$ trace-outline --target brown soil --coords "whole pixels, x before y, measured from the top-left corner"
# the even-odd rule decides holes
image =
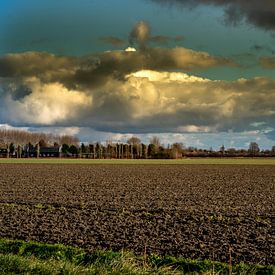
[[[271,166],[260,166],[162,165],[31,165],[20,164],[16,165],[0,164],[0,238],[32,240],[41,242],[70,244],[93,250],[97,249],[132,250],[139,254],[153,253],[199,259],[211,259],[229,262],[229,249],[234,262],[272,264],[272,245],[275,239],[271,228],[274,221],[274,198],[275,168]]]

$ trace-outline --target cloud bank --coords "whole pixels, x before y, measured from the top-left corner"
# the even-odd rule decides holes
[[[230,67],[237,66],[232,60],[181,47],[171,48],[152,48],[147,45],[152,37],[149,25],[144,22],[139,22],[130,34],[131,47],[124,50],[109,51],[82,57],[70,57],[38,52],[30,52],[11,54],[0,57],[0,124],[6,124],[32,127],[37,126],[90,128],[96,131],[143,134],[150,133],[198,133],[243,132],[255,131],[255,125],[271,136],[275,123],[275,80],[264,78],[241,79],[233,81],[213,80],[195,76],[195,71],[205,69],[222,66]],[[266,60],[262,60],[264,66],[271,66]]]
[[[192,8],[196,7],[200,5],[208,5],[219,6],[223,8],[225,12],[225,22],[232,24],[236,24],[244,20],[258,27],[262,28],[266,30],[275,30],[275,1],[271,0],[249,0],[251,1],[243,0],[150,0],[160,4],[164,4],[170,6],[175,5],[179,5],[185,7]]]
[[[127,74],[122,78],[111,75],[105,73],[102,81],[96,85],[89,83],[86,78],[77,81],[77,89],[70,88],[64,75],[59,79],[44,78],[39,75],[1,78],[1,88],[0,92],[1,102],[0,123],[6,123],[20,125],[38,125],[91,127],[96,130],[126,133],[130,132],[141,133],[164,132],[201,132],[206,133],[224,131],[247,131],[253,129],[254,121],[264,121],[264,127],[273,127],[275,120],[275,81],[267,78],[241,79],[234,81],[215,81],[194,76],[186,73],[150,70],[139,70]],[[68,74],[70,79],[72,73],[70,67]],[[75,69],[75,75],[79,69],[78,65]]]

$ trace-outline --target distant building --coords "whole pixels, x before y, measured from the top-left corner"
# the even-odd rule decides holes
[[[24,153],[24,157],[28,158],[29,157],[38,157],[38,153],[39,155],[39,157],[46,158],[59,158],[61,155],[61,147],[40,147],[39,150],[35,147],[36,148],[27,149]]]
[[[0,157],[3,157],[1,158],[5,157],[6,159],[8,152],[9,151],[5,148],[0,148]]]
[[[61,148],[59,147],[41,147],[39,151],[40,153],[40,157],[60,157],[61,152]]]

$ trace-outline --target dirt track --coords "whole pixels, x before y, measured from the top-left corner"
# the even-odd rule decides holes
[[[93,250],[98,248],[118,250],[122,249],[133,250],[137,253],[151,253],[166,254],[191,258],[212,259],[229,262],[229,247],[234,262],[246,261],[251,263],[272,264],[272,243],[274,239],[272,232],[272,211],[274,214],[275,170],[274,166],[223,166],[193,165],[189,166],[179,165],[32,165],[16,165],[0,164],[0,237],[14,239],[33,240],[52,243],[57,242],[79,246]]]

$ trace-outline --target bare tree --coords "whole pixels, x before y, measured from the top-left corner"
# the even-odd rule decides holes
[[[130,145],[137,145],[141,143],[141,140],[137,137],[133,136],[127,140],[127,143]]]
[[[156,146],[156,148],[159,148],[161,144],[160,139],[159,137],[155,136],[153,136],[150,140],[150,144],[152,144]]]
[[[72,145],[78,146],[79,144],[79,139],[75,137],[68,135],[63,135],[59,137],[59,144],[63,144]]]
[[[171,150],[172,154],[172,157],[176,159],[180,158],[182,157],[183,149],[184,147],[182,143],[174,143],[172,146]]]
[[[129,139],[128,139],[127,143],[128,143],[130,147],[130,152],[132,160],[134,157],[134,150],[136,153],[136,155],[139,155],[140,150],[139,149],[141,144],[141,140],[137,137],[133,136]]]

